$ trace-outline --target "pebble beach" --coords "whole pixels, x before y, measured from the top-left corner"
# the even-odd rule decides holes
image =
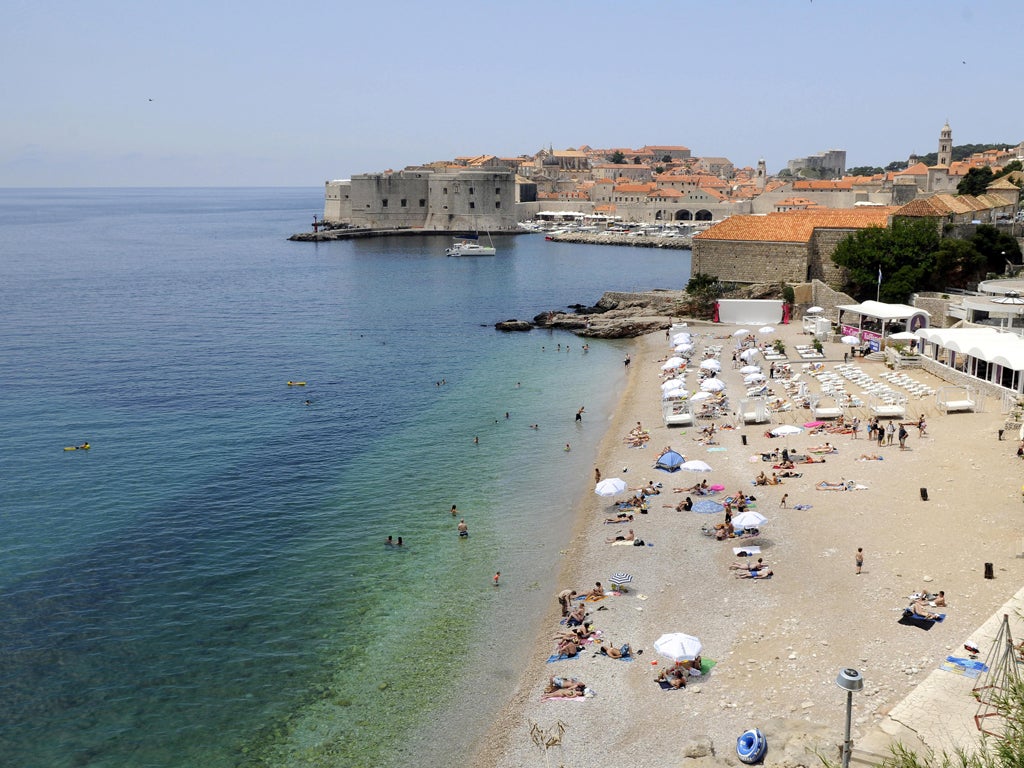
[[[649,510],[627,526],[605,524],[616,500],[591,494],[578,502],[573,540],[563,552],[558,582],[547,585],[552,606],[516,690],[471,761],[475,768],[509,768],[539,764],[665,766],[689,757],[736,765],[735,738],[749,728],[760,727],[770,742],[765,764],[815,765],[819,754],[835,759],[843,739],[845,695],[834,682],[840,668],[855,667],[866,682],[854,701],[854,744],[880,726],[888,714],[951,654],[961,653],[978,628],[1021,587],[1020,462],[1013,437],[997,439],[1005,417],[992,397],[981,412],[942,414],[933,395],[911,396],[904,421],[927,419],[925,435],[909,426],[906,450],[867,441],[863,426],[859,435],[799,433],[782,439],[765,436],[769,428],[812,422],[811,411],[798,407],[776,413],[771,424],[741,425],[732,414],[714,421],[719,428],[712,446],[698,442],[700,427],[663,427],[660,391],[662,362],[671,354],[664,332],[638,338],[631,354],[627,387],[603,438],[596,467],[605,478],[619,476],[633,488],[660,482],[661,494],[647,498]],[[602,642],[644,651],[629,662],[610,659],[588,644],[576,658],[548,663],[561,615],[554,595],[566,587],[585,592],[621,570],[634,577],[628,591],[588,605]],[[671,492],[704,479],[727,488],[717,499],[741,490],[756,497],[755,509],[769,519],[756,539],[717,541],[700,530],[723,516],[670,509],[687,495]],[[668,631],[698,636],[713,667],[680,691],[663,691],[653,678],[672,663],[654,652],[654,640]],[[735,326],[692,325],[696,348],[687,384],[692,392],[698,385],[695,370],[705,347],[721,346],[721,374],[735,412],[746,386],[732,362]],[[753,486],[755,475],[772,467],[760,455],[784,447],[797,454],[825,441],[838,448],[825,462],[797,467],[801,475],[776,486]],[[947,595],[946,619],[925,630],[899,621],[912,593],[941,590]],[[764,580],[736,579],[734,546],[757,545],[775,576]],[[545,701],[540,698],[550,675],[578,677],[595,693],[582,699]],[[712,465],[711,473],[662,472],[653,465],[665,447]],[[775,330],[790,351],[789,364],[814,390],[817,384],[792,349],[810,341],[797,324]],[[849,348],[826,342],[822,370],[833,371]],[[646,546],[614,546],[605,540],[630,526]],[[876,379],[887,370],[884,363],[856,358],[854,365]],[[639,420],[651,437],[642,448],[624,440]],[[826,492],[815,487],[820,482],[854,482],[860,490]],[[935,389],[945,382],[916,369],[913,378]],[[864,406],[846,410],[866,423],[870,414]],[[864,552],[862,573],[854,566],[858,547]],[[993,563],[993,579],[984,578],[985,563]],[[779,382],[772,387],[785,398]]]

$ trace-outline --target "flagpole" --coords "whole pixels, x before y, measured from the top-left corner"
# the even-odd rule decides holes
[[[878,274],[878,280],[876,294],[876,301],[880,301],[880,287],[882,279],[882,271],[879,265]]]

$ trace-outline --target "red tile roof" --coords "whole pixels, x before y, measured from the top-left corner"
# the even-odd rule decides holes
[[[749,215],[733,216],[697,235],[694,239],[805,243],[809,242],[816,228],[840,229],[860,229],[873,226],[887,227],[889,217],[898,209],[886,206],[839,209],[829,208],[772,213],[763,216]]]

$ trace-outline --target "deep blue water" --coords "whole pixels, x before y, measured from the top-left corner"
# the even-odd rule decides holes
[[[602,291],[683,286],[689,274],[689,252],[553,244],[534,236],[496,238],[497,258],[445,259],[443,238],[387,239],[315,244],[286,241],[322,208],[321,189],[221,190],[0,190],[0,426],[0,749],[4,764],[23,766],[376,765],[401,762],[403,737],[443,711],[463,677],[459,662],[481,649],[488,623],[500,614],[514,636],[542,606],[569,530],[573,499],[588,489],[593,453],[623,382],[622,343],[593,342],[585,355],[576,336],[555,333],[499,334],[490,326],[499,320],[597,300]],[[471,526],[468,542],[454,537],[453,502]],[[382,545],[387,534],[406,538],[402,551]],[[500,590],[489,585],[495,569],[503,571]],[[88,440],[90,451],[62,450]],[[585,403],[583,426],[572,416]]]

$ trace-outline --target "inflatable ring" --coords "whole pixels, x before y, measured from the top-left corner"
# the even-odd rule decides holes
[[[287,386],[306,386],[306,382],[304,381],[290,381],[291,380],[287,381]]]
[[[748,764],[753,764],[762,761],[767,751],[767,742],[762,732],[758,728],[746,730],[738,739],[736,749],[737,755],[741,762]]]

